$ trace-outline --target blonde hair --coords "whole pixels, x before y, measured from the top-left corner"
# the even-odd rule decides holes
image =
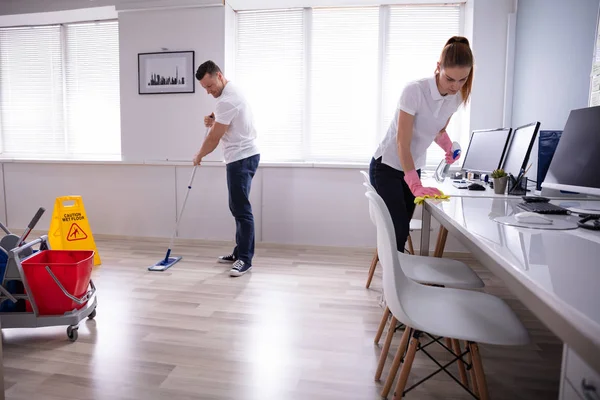
[[[461,89],[461,93],[464,105],[466,104],[470,96],[471,90],[472,90],[474,58],[467,38],[460,36],[452,36],[446,43],[441,53],[439,62],[441,69],[456,67],[472,67],[465,83]],[[436,74],[440,72],[437,70]]]

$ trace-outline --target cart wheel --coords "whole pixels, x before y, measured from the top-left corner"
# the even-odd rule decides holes
[[[67,334],[70,341],[75,342],[78,338],[78,327],[69,326],[67,329]]]
[[[94,319],[96,315],[96,308],[94,308],[94,309],[88,316],[89,319]]]

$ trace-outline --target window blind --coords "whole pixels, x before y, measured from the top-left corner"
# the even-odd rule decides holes
[[[372,139],[376,129],[378,88],[377,84],[379,45],[379,7],[361,7],[359,8],[333,8],[313,9],[312,15],[310,73],[310,104],[309,158],[314,160],[339,161],[368,161],[372,151]]]
[[[120,159],[120,97],[118,24],[115,20],[91,23],[5,28],[0,29],[0,131],[3,157],[14,158],[70,159]]]
[[[7,157],[32,157],[57,155],[64,151],[63,68],[61,34],[59,26],[42,26],[38,27],[0,28],[0,101],[2,145],[3,155]]]
[[[305,109],[305,78],[304,11],[300,9],[252,12],[237,12],[236,83],[240,86],[248,100],[252,109],[259,134],[259,143],[261,150],[261,158],[271,161],[302,161],[304,141],[303,133]]]
[[[461,9],[459,4],[364,7],[308,8],[295,10],[258,10],[237,12],[236,81],[241,85],[253,108],[260,138],[262,156],[264,161],[367,162],[387,129],[404,85],[410,81],[433,75],[443,45],[451,36],[460,34]],[[466,113],[460,107],[447,130],[453,139],[469,138],[461,132]],[[441,149],[433,145],[428,153],[428,163],[435,166],[443,156]]]
[[[446,42],[450,37],[460,34],[460,5],[435,6],[419,5],[406,6],[390,6],[389,13],[389,24],[386,50],[384,58],[383,103],[384,108],[381,135],[385,135],[398,103],[403,87],[410,81],[427,77],[433,76],[442,50]],[[455,113],[447,129],[449,136],[454,140],[461,138],[461,128],[464,111],[462,106],[459,113]],[[442,149],[434,143],[430,147],[427,154],[427,166],[436,166],[444,155]]]
[[[83,158],[94,158],[101,155],[107,158],[119,156],[121,152],[120,127],[120,101],[118,23],[114,21],[88,23],[67,25],[65,29],[66,45],[66,99],[67,133],[66,148],[68,153]]]

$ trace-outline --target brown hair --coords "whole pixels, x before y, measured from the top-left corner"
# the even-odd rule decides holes
[[[461,89],[461,94],[463,99],[463,103],[466,104],[471,93],[474,70],[473,71],[474,59],[468,39],[461,36],[452,36],[446,43],[442,51],[440,58],[440,68],[465,67],[472,67],[465,83]]]
[[[208,60],[200,65],[197,70],[195,75],[197,80],[202,80],[206,74],[208,74],[212,76],[216,74],[217,72],[221,72],[222,74],[221,70],[218,65],[213,62],[212,60]]]

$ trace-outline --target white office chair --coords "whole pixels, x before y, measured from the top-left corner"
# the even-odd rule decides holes
[[[397,252],[400,263],[406,276],[416,282],[423,284],[464,289],[476,289],[484,287],[484,283],[480,278],[469,266],[462,262],[450,259],[418,256],[409,255],[401,252]],[[395,329],[395,324],[391,324],[380,357],[378,368],[375,376],[375,380],[379,380],[381,376],[389,350]],[[390,313],[389,308],[386,306],[376,335],[374,340],[375,344],[378,344],[383,332]],[[466,372],[463,363],[459,361],[459,371],[461,375],[461,380],[466,383]],[[459,342],[453,343],[447,341],[448,347],[454,347],[454,351],[458,354],[461,352]],[[373,206],[369,203],[369,211],[371,220],[375,226],[376,222]],[[376,193],[372,186],[365,182],[363,185],[370,191]]]
[[[433,257],[412,255],[397,251],[396,253],[401,262],[404,273],[411,279],[423,284],[436,285],[465,289],[475,289],[484,287],[484,283],[476,273],[465,263],[455,260],[447,258],[437,258]],[[376,227],[376,216],[370,203],[369,210],[371,220]],[[380,198],[374,188],[365,183],[364,185],[367,189],[367,192],[373,192]]]
[[[410,232],[422,230],[422,222],[420,219],[416,219],[412,218],[409,223],[409,234],[407,240],[407,244],[409,253],[414,255],[415,253],[411,236]],[[378,257],[377,248],[375,250],[369,270],[368,276],[366,284],[366,288],[369,288],[375,272],[376,266],[378,262]],[[371,185],[369,176],[367,172],[363,170],[359,171],[363,176],[365,183],[373,190],[375,190],[373,186]]]
[[[486,343],[496,345],[526,345],[530,340],[528,332],[508,305],[499,298],[482,292],[422,285],[408,278],[403,264],[404,260],[398,256],[393,223],[383,199],[374,191],[367,191],[366,195],[372,208],[376,222],[379,255],[383,270],[383,283],[386,302],[392,316],[392,326],[398,321],[406,326],[404,333],[393,362],[387,384],[390,386],[402,361],[402,367],[395,391],[395,399],[400,399],[417,384],[405,390],[407,381],[417,348],[430,357],[424,347],[419,346],[419,341],[422,335],[435,336],[467,341],[467,350],[458,356],[469,355],[467,363],[472,363],[471,374],[473,391],[463,384],[463,388],[480,399],[488,399],[487,386],[477,343]]]

